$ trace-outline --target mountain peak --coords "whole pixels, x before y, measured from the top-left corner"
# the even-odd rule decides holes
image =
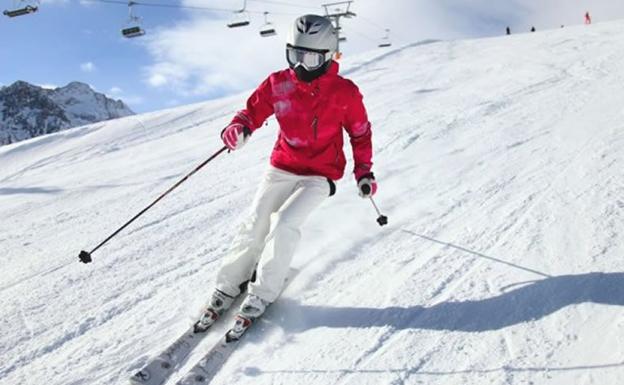
[[[65,86],[49,89],[34,85],[22,80],[18,80],[8,87],[0,88],[0,145],[16,142],[45,134],[59,131],[74,127],[135,114],[122,101],[110,99],[103,94],[95,92],[88,84],[76,81],[72,81]]]
[[[38,87],[25,81],[19,80],[14,82],[14,83],[7,87],[2,88],[8,90],[29,89],[36,89],[40,87]]]
[[[57,90],[75,90],[85,92],[95,92],[88,84],[77,81],[72,81],[65,86],[63,87],[57,88]]]

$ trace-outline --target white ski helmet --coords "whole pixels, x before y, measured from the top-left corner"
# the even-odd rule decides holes
[[[337,49],[338,45],[338,38],[336,30],[329,19],[318,15],[304,15],[297,18],[289,32],[286,40],[287,46],[302,48],[325,53],[325,61],[330,60]]]

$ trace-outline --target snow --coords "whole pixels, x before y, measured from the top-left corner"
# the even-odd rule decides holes
[[[391,223],[380,229],[371,202],[359,198],[351,176],[338,182],[338,192],[307,221],[294,264],[299,273],[215,379],[213,384],[616,384],[624,375],[624,276],[622,159],[624,144],[623,93],[624,23],[616,22],[537,33],[468,41],[426,42],[346,59],[342,70],[361,87],[374,129],[375,169],[380,188],[375,200]],[[148,359],[186,330],[210,293],[219,262],[251,200],[275,139],[276,123],[272,118],[241,151],[220,156],[95,254],[92,265],[78,264],[78,251],[89,250],[220,147],[219,132],[245,101],[244,95],[90,125],[0,147],[0,384],[121,384]],[[220,335],[213,332],[193,354],[185,368],[189,368]]]

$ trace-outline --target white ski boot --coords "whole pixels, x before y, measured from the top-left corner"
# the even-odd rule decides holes
[[[252,324],[254,320],[262,315],[269,304],[269,302],[263,300],[257,296],[249,293],[241,305],[238,313],[235,317],[235,325],[230,329],[226,335],[226,341],[229,342],[234,341],[239,339]]]
[[[194,326],[194,332],[197,333],[204,332],[214,324],[222,314],[230,308],[235,298],[230,296],[223,292],[218,290],[215,290],[212,295],[210,303],[204,313]]]
[[[265,301],[259,297],[253,294],[248,294],[241,305],[239,312],[239,315],[253,320],[263,314],[266,308],[269,304],[269,302]]]

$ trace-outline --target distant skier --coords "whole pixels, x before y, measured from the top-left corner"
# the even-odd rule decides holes
[[[534,26],[533,25],[530,31],[532,32],[536,32],[536,30]]]
[[[591,17],[589,13],[590,12],[586,12],[585,17],[585,24],[587,25],[591,24],[592,20],[591,22]]]
[[[247,295],[241,305],[238,316],[251,320],[261,315],[268,304],[276,300],[282,288],[300,237],[300,228],[308,216],[328,197],[335,193],[335,181],[343,176],[346,162],[343,150],[343,129],[349,134],[354,160],[354,174],[360,197],[367,198],[375,194],[377,186],[372,170],[372,152],[371,127],[358,87],[352,82],[338,75],[339,64],[331,58],[336,54],[338,42],[337,33],[329,19],[315,15],[307,15],[297,18],[287,37],[286,54],[289,68],[272,74],[251,94],[244,109],[238,112],[221,134],[222,140],[230,150],[239,150],[270,115],[275,114],[280,127],[278,137],[272,152],[270,162],[254,198],[248,218],[244,221],[234,239],[229,252],[223,259],[209,306],[197,325],[207,328],[227,309],[241,292],[240,285],[250,280],[255,270],[255,281],[249,283]]]
[[[509,35],[511,34],[511,31],[509,25],[506,29],[506,34]]]

